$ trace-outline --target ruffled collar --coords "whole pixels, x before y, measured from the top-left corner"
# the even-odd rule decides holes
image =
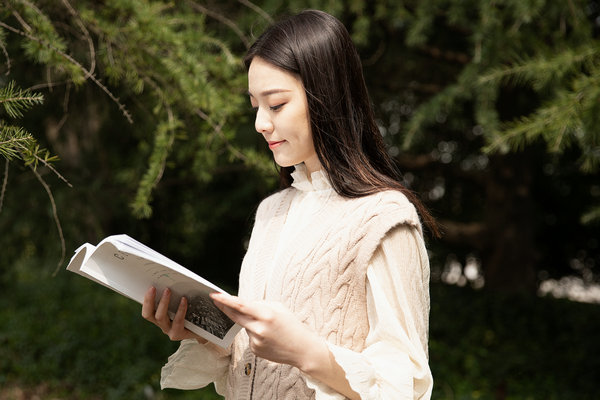
[[[321,169],[310,174],[310,181],[308,177],[308,171],[304,163],[294,165],[295,169],[291,174],[293,181],[292,186],[297,189],[304,192],[317,191],[332,190],[331,184],[325,172]]]

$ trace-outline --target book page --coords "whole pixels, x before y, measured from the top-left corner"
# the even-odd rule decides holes
[[[173,318],[183,295],[188,299],[188,307],[185,318],[185,327],[204,338],[223,347],[227,347],[235,335],[241,328],[232,321],[214,305],[208,294],[216,291],[223,292],[223,290],[146,246],[125,235],[119,235],[105,239],[96,247],[89,245],[80,247],[67,268],[116,291],[142,304],[147,290],[152,286],[157,288],[157,302],[165,288],[170,288],[172,293],[169,308],[169,316]]]

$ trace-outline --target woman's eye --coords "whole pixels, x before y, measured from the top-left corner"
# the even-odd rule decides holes
[[[277,111],[282,108],[285,104],[286,103],[282,103],[274,106],[271,106],[269,107],[271,111]]]

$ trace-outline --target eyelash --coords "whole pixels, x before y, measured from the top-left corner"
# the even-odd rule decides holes
[[[281,109],[285,104],[286,103],[284,103],[273,106],[271,106],[268,108],[272,111],[277,111]],[[256,112],[258,111],[258,107],[252,107],[255,113]]]

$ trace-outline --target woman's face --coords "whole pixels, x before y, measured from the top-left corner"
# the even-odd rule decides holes
[[[256,56],[252,61],[248,73],[249,95],[252,106],[256,111],[255,129],[263,135],[273,153],[275,161],[279,166],[284,167],[292,166],[304,162],[309,172],[314,172],[321,168],[313,143],[310,125],[307,98],[300,78],[269,63]]]

